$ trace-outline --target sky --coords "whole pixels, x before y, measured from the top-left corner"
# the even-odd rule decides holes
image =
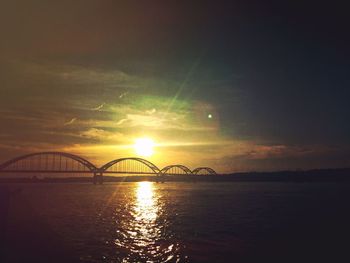
[[[160,167],[171,164],[184,164],[191,168],[209,166],[222,173],[242,171],[268,171],[344,167],[350,167],[349,50],[350,38],[348,32],[350,23],[346,7],[334,1],[328,3],[305,1],[202,1],[146,1],[78,0],[72,1],[2,0],[0,11],[0,162],[25,153],[48,151],[62,151],[80,155],[99,165],[116,158],[136,156],[132,145],[137,138],[152,138],[155,142],[154,155],[148,158]]]

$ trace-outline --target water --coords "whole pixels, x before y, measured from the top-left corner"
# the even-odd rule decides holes
[[[349,233],[349,215],[350,185],[337,183],[182,183],[167,183],[137,182],[99,185],[81,184],[40,184],[10,185],[10,189],[21,188],[22,192],[14,195],[10,204],[5,249],[3,262],[54,262],[55,258],[59,262],[258,262],[288,262],[343,261],[347,256]]]

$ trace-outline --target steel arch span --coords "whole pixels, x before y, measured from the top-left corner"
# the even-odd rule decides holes
[[[126,158],[122,158],[113,160],[100,167],[99,170],[102,173],[111,173],[132,174],[154,174],[158,175],[160,171],[160,170],[156,165],[149,161],[142,158],[133,157],[130,157]]]
[[[191,170],[187,167],[183,165],[179,165],[179,164],[177,165],[170,165],[163,168],[160,172],[161,175],[177,175],[186,173],[184,174],[188,175],[186,174],[192,174]],[[181,171],[184,172],[184,173],[181,173]],[[171,172],[172,171],[174,172]]]
[[[195,169],[192,172],[193,174],[198,175],[217,175],[217,174],[214,169],[213,169],[209,167],[199,167]],[[206,173],[203,173],[204,172]]]
[[[37,153],[27,154],[12,159],[0,165],[0,172],[13,173],[13,172],[26,173],[44,172],[57,173],[93,173],[97,170],[96,166],[87,160],[79,156],[67,153],[61,152],[39,152]]]

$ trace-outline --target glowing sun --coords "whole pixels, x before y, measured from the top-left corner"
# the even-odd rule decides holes
[[[146,138],[138,138],[140,139],[136,139],[134,146],[135,152],[136,150],[137,155],[145,157],[150,157],[154,152],[154,142],[152,139]]]

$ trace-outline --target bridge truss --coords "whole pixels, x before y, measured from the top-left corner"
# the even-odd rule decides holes
[[[169,165],[160,170],[156,165],[149,161],[141,158],[137,158],[133,157],[116,159],[109,162],[99,168],[85,158],[72,154],[60,152],[39,152],[20,156],[12,159],[0,165],[0,173],[50,173],[93,174],[93,179],[94,183],[102,183],[103,179],[103,174],[114,174],[137,175],[154,175],[158,176],[173,175],[216,175],[216,172],[212,168],[206,167],[198,167],[192,171],[187,167],[183,165]]]
[[[43,152],[39,153],[36,153],[24,155],[18,157],[10,160],[0,165],[0,171],[10,173],[76,173],[91,173],[97,170],[95,166],[87,160],[81,157],[71,154],[59,152]]]

